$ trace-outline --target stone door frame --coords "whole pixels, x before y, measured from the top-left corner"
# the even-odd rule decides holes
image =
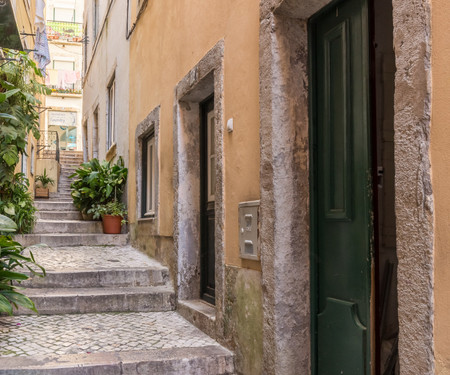
[[[309,18],[332,0],[260,0],[260,85],[261,193],[261,246],[263,279],[264,341],[264,374],[307,374],[311,372],[310,321],[310,246],[309,168],[308,22]],[[395,159],[396,179],[395,183],[397,234],[399,323],[400,327],[399,348],[401,374],[421,373],[434,374],[433,331],[433,242],[434,234],[433,199],[431,186],[429,153],[431,109],[431,46],[430,3],[425,0],[412,0],[408,2],[393,0],[394,48],[396,65],[394,107]]]
[[[199,166],[200,152],[200,103],[214,93],[214,108],[216,123],[215,145],[216,153],[215,234],[215,284],[216,331],[220,332],[223,326],[225,241],[224,225],[225,221],[224,198],[224,179],[223,132],[224,116],[223,112],[224,52],[224,41],[220,40],[191,70],[177,85],[175,89],[174,116],[174,184],[175,195],[174,206],[174,244],[178,261],[177,284],[178,300],[194,300],[200,298],[200,174]]]

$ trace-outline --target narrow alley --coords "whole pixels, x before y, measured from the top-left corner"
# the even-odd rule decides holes
[[[84,221],[72,202],[69,177],[82,162],[82,154],[63,150],[60,157],[61,173],[59,192],[46,199],[36,200],[37,218],[33,233],[15,237],[23,244],[30,245],[24,254],[33,253],[37,263],[45,268],[47,275],[43,278],[35,276],[20,285],[27,288],[25,294],[33,300],[39,312],[39,316],[24,308],[19,309],[14,317],[0,317],[0,374],[74,374],[81,366],[86,374],[180,374],[185,373],[234,374],[233,354],[177,314],[174,289],[169,278],[169,270],[155,260],[143,254],[128,244],[128,234],[109,235],[102,233],[101,221]]]
[[[450,84],[450,0],[0,0],[0,375],[145,375],[450,375],[450,170]]]

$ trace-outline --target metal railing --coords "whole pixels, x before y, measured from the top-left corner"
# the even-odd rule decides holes
[[[82,42],[82,24],[73,22],[51,21],[47,21],[46,26],[47,24],[47,35],[49,40],[60,40],[78,42]]]
[[[59,162],[60,160],[60,153],[59,136],[57,131],[40,131],[40,138],[37,142],[37,159],[54,159]]]

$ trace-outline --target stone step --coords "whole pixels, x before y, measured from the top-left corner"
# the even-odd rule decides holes
[[[59,196],[55,196],[57,197],[50,197],[49,200],[52,201],[52,200],[54,201],[70,203],[73,203],[73,198],[65,196],[61,197]]]
[[[72,181],[72,178],[69,177],[74,173],[70,172],[61,172],[60,175],[60,179],[65,179],[67,181]]]
[[[79,234],[65,233],[63,234],[27,234],[14,236],[15,240],[19,242],[24,246],[30,246],[38,244],[45,244],[52,247],[61,246],[90,246],[113,245],[122,246],[128,244],[128,234]]]
[[[181,318],[176,312],[150,312],[146,313],[117,313],[74,315],[54,315],[2,317],[2,344],[0,348],[0,375],[114,375],[125,374],[132,375],[143,374],[166,375],[235,375],[233,353],[226,349]]]
[[[234,356],[230,351],[222,347],[214,346],[194,347],[150,350],[142,351],[124,351],[100,353],[89,352],[82,354],[56,356],[52,355],[41,356],[3,358],[0,367],[0,375],[81,375],[85,374],[106,375],[136,375],[140,374],[169,375],[197,375],[201,374],[216,375],[234,375]]]
[[[162,311],[170,311],[175,309],[175,294],[172,287],[167,285],[159,286],[137,287],[85,288],[28,288],[22,292],[30,298],[31,298],[40,314],[48,315],[61,314],[78,314],[93,313],[116,312],[139,312]],[[35,314],[31,310],[20,308],[14,313],[20,315],[24,315]]]
[[[64,174],[62,173],[69,175],[73,174],[78,167],[77,165],[75,165],[71,166],[61,167],[60,174]]]
[[[50,194],[49,194],[51,199],[65,198],[68,199],[68,198],[72,199],[71,195],[70,190],[60,189],[60,191],[58,192],[50,192]]]
[[[83,161],[75,158],[71,159],[67,159],[64,161],[59,164],[61,164],[61,168],[78,168],[79,165],[83,163]]]
[[[82,216],[80,212],[78,211],[37,211],[36,214],[36,219],[51,220],[82,220]]]
[[[24,281],[19,285],[29,288],[92,288],[115,287],[133,287],[156,286],[167,284],[169,280],[169,276],[168,269],[164,267],[141,267],[137,268],[120,268],[98,269],[48,271],[45,277],[31,276],[29,280]]]
[[[77,211],[76,207],[71,202],[63,201],[57,200],[59,201],[49,200],[35,200],[34,205],[38,210],[47,211]]]
[[[35,224],[33,233],[38,234],[61,233],[103,233],[102,225],[102,221],[94,221],[72,220],[63,220],[65,221],[58,220],[38,219]]]

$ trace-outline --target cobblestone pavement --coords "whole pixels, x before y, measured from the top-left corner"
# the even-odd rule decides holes
[[[159,263],[153,260],[144,254],[135,249],[131,246],[87,246],[59,247],[53,248],[46,246],[33,246],[26,249],[25,252],[31,250],[38,264],[42,265],[47,270],[78,270],[124,268],[155,267],[153,268],[161,267]]]
[[[54,354],[58,355],[103,352],[113,352],[135,350],[143,350],[210,346],[219,344],[189,323],[175,312],[153,312],[149,313],[116,313],[65,315],[0,317],[0,357],[35,356]]]

